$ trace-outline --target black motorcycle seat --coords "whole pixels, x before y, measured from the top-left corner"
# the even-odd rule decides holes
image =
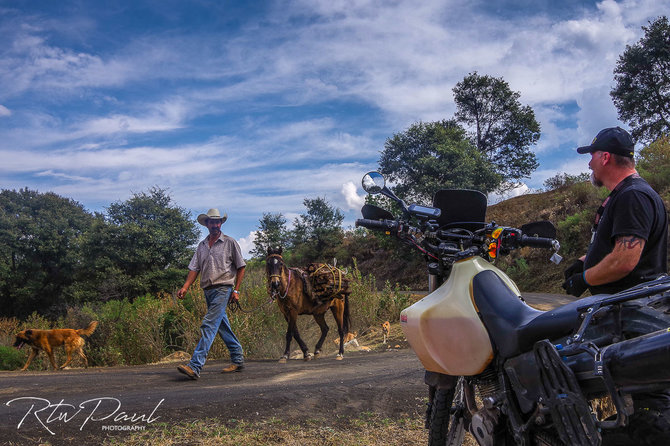
[[[529,306],[512,291],[495,272],[488,270],[478,273],[473,279],[473,297],[479,313],[488,330],[492,342],[501,356],[507,358],[515,356],[531,349],[534,343],[543,339],[554,339],[569,335],[577,330],[581,322],[577,309],[597,299],[602,299],[602,295],[580,299],[548,311],[540,311]]]

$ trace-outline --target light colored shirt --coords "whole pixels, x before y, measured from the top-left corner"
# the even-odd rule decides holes
[[[189,270],[199,272],[202,289],[208,287],[215,285],[235,285],[237,270],[247,265],[242,256],[240,248],[236,240],[222,233],[210,249],[209,244],[209,236],[199,243],[188,267]]]

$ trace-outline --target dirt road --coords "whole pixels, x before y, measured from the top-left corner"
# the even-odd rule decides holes
[[[343,361],[336,361],[332,356],[310,361],[294,360],[279,365],[275,360],[249,361],[243,373],[220,374],[224,363],[219,361],[208,362],[199,380],[193,381],[178,373],[174,363],[131,367],[76,369],[54,372],[0,372],[0,444],[69,444],[75,441],[79,444],[100,444],[103,438],[122,436],[134,430],[156,428],[160,423],[208,418],[233,419],[252,421],[274,417],[297,422],[341,416],[355,417],[365,412],[373,412],[389,418],[421,417],[425,408],[426,391],[421,364],[410,349],[393,349],[382,352],[356,352],[347,354]],[[550,306],[556,305],[557,296],[528,295],[529,302]]]

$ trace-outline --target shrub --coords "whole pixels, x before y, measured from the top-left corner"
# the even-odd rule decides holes
[[[545,180],[543,184],[544,189],[548,191],[554,190],[562,187],[584,182],[589,181],[589,173],[581,173],[576,175],[572,175],[567,173],[560,173]]]
[[[0,346],[0,370],[14,370],[18,369],[22,367],[26,360],[22,352],[14,348],[15,347]]]

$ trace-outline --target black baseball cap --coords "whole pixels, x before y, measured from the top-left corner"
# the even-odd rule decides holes
[[[611,153],[632,158],[634,155],[634,143],[630,134],[625,130],[619,127],[605,128],[599,132],[590,145],[577,148],[577,152],[581,154],[592,153],[598,151],[610,152]]]

